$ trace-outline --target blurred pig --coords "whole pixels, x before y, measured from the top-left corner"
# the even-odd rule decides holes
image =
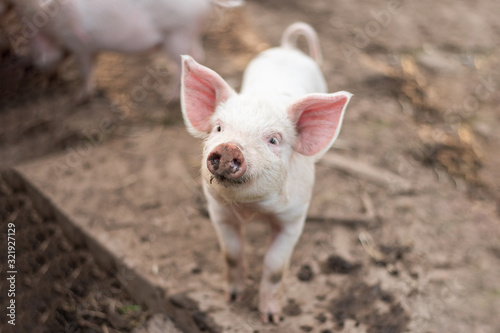
[[[22,33],[29,41],[35,66],[43,70],[52,71],[63,57],[65,50],[76,56],[80,74],[83,81],[83,86],[76,97],[80,102],[90,97],[93,91],[92,71],[94,56],[101,51],[112,51],[126,53],[133,53],[156,49],[161,50],[177,63],[176,84],[179,80],[181,68],[180,54],[189,54],[200,61],[204,58],[200,35],[203,24],[208,16],[212,2],[222,6],[231,7],[241,5],[243,1],[229,0],[139,0],[15,0],[16,9],[23,25]]]
[[[228,285],[227,300],[239,300],[243,291],[246,277],[242,228],[245,222],[258,219],[268,222],[271,230],[270,245],[264,259],[264,265],[259,294],[259,311],[264,322],[279,322],[281,314],[282,281],[295,245],[301,234],[306,217],[314,181],[315,163],[333,143],[339,134],[345,109],[352,95],[347,92],[327,93],[326,83],[318,65],[321,60],[321,53],[316,33],[308,24],[298,22],[287,28],[282,37],[281,47],[272,48],[258,55],[249,65],[244,74],[241,92],[237,93],[214,71],[197,63],[190,56],[183,56],[183,71],[181,81],[181,102],[184,119],[190,133],[205,140],[201,170],[203,190],[207,199],[210,218],[216,230],[226,264]],[[303,35],[308,43],[310,57],[296,48],[296,39]]]

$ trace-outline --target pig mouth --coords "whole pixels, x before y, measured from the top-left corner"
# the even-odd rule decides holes
[[[212,185],[214,180],[215,180],[220,184],[227,187],[233,185],[241,185],[247,182],[249,178],[244,176],[236,180],[227,178],[223,175],[215,175],[211,174],[209,181],[209,184]]]

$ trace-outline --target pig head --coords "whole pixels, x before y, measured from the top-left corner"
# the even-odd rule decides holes
[[[320,90],[326,90],[326,85],[317,65],[312,59],[299,51],[282,47],[266,51],[253,61],[246,70],[241,94],[237,93],[214,71],[197,63],[189,56],[183,56],[183,67],[181,93],[181,101],[184,120],[190,133],[205,140],[201,165],[202,185],[207,199],[210,218],[216,230],[226,264],[228,285],[227,300],[239,300],[244,289],[245,279],[244,241],[242,232],[245,222],[256,219],[268,222],[270,226],[270,244],[264,259],[264,264],[259,294],[259,311],[264,322],[280,320],[281,308],[282,279],[288,265],[294,247],[302,232],[314,182],[314,164],[335,140],[339,132],[345,109],[352,94],[345,92],[327,94]]]

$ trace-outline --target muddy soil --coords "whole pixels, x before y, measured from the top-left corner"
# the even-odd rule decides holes
[[[1,306],[3,310],[12,305],[9,300],[14,299],[16,318],[8,318],[16,325],[2,323],[2,332],[88,332],[131,332],[134,328],[141,327],[151,315],[146,309],[132,300],[122,287],[118,279],[108,271],[98,266],[93,258],[84,246],[74,244],[64,234],[53,218],[43,216],[34,208],[31,200],[23,189],[12,189],[0,177],[0,217],[4,230],[1,235],[2,248],[7,248],[7,242],[14,247],[12,261],[7,262],[7,254],[4,250],[0,255],[2,273],[1,290],[6,293],[1,297]],[[11,238],[7,239],[7,228],[12,231]],[[8,297],[7,290],[12,290],[13,294]],[[13,280],[6,279],[14,276]]]
[[[325,61],[322,67],[331,91],[346,90],[354,93],[335,151],[369,165],[390,171],[412,182],[415,192],[401,194],[320,165],[311,215],[326,216],[337,211],[363,212],[359,197],[367,191],[378,210],[378,225],[369,227],[335,226],[335,247],[326,240],[317,244],[333,249],[337,256],[322,258],[319,269],[316,262],[301,261],[307,251],[299,245],[294,258],[299,268],[292,275],[303,284],[312,284],[318,276],[335,276],[338,282],[323,294],[324,310],[311,324],[300,328],[304,332],[313,331],[317,325],[329,323],[322,332],[476,332],[492,333],[500,331],[498,308],[500,304],[500,221],[498,216],[500,181],[499,95],[500,73],[500,24],[497,17],[500,4],[494,0],[469,1],[339,1],[335,0],[289,1],[249,0],[244,8],[228,11],[216,10],[204,36],[207,65],[221,74],[235,89],[239,86],[242,72],[250,59],[261,50],[278,43],[282,32],[292,22],[302,20],[314,26],[321,40]],[[67,156],[81,156],[85,146],[99,146],[115,139],[127,138],[156,141],[158,133],[179,130],[182,126],[179,104],[165,98],[176,83],[170,82],[171,70],[168,59],[159,54],[127,56],[107,53],[99,55],[95,74],[97,92],[87,105],[75,105],[73,97],[80,83],[73,58],[68,58],[54,75],[48,76],[27,64],[24,50],[10,50],[3,53],[0,59],[0,166],[5,168],[51,154],[66,152]],[[40,216],[29,207],[29,199],[20,192],[4,189],[1,201],[8,207],[2,221],[18,213],[31,232],[23,233],[26,255],[19,253],[26,262],[23,285],[37,308],[23,313],[50,331],[68,324],[89,331],[128,331],[149,314],[127,299],[112,276],[96,267],[84,249],[76,248],[66,241],[56,225]],[[376,251],[360,245],[359,231],[367,231],[374,239]],[[4,39],[17,30],[13,16],[1,23]],[[285,311],[285,316],[298,316],[302,311],[291,295]],[[146,89],[140,83],[149,76],[158,81],[158,89]],[[250,244],[261,252],[264,243],[250,232]],[[327,227],[320,223],[308,223],[303,238],[310,232]],[[81,309],[75,303],[90,306]],[[376,260],[381,252],[384,260]]]

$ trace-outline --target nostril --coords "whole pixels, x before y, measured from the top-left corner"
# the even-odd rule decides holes
[[[231,167],[233,173],[239,170],[241,163],[238,159],[237,160],[236,158],[232,160]]]
[[[219,168],[221,157],[221,155],[217,153],[212,153],[209,157],[209,161],[212,166],[214,170],[217,170]]]

